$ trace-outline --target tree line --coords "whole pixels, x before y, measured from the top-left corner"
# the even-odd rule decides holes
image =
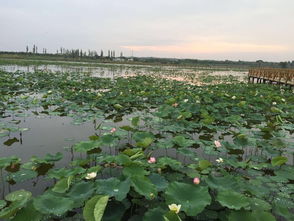
[[[61,55],[66,57],[77,58],[87,57],[88,58],[114,58],[116,57],[116,53],[115,50],[108,50],[105,52],[102,50],[99,51],[99,52],[95,50],[91,50],[73,49],[67,49],[63,47],[59,47],[61,48],[57,49],[55,55]],[[31,54],[55,54],[53,53],[48,53],[46,48],[42,48],[42,52],[38,51],[38,47],[34,44],[30,50],[29,46],[26,46],[26,52],[24,53]],[[123,52],[120,52],[119,57],[122,58],[124,57]]]

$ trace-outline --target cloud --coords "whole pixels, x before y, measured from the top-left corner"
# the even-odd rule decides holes
[[[194,57],[200,57],[204,54],[206,58],[221,59],[228,59],[232,57],[239,59],[282,59],[293,60],[294,54],[294,28],[294,13],[294,0],[211,0],[152,0],[148,1],[128,0],[82,0],[53,0],[49,1],[29,0],[16,0],[12,1],[0,0],[0,25],[2,32],[0,38],[0,50],[23,50],[26,45],[37,44],[40,48],[45,47],[50,51],[54,52],[60,47],[98,50],[102,49],[106,50],[110,49],[119,51],[123,49],[128,53],[133,49],[138,56]]]
[[[176,54],[199,54],[222,53],[262,53],[266,52],[268,53],[287,52],[288,50],[287,46],[281,45],[255,44],[249,43],[238,43],[218,41],[206,40],[201,40],[199,41],[191,42],[174,45],[148,45],[150,46],[142,45],[125,45],[120,47],[130,50],[133,50],[138,52],[142,51],[153,52],[165,52]]]

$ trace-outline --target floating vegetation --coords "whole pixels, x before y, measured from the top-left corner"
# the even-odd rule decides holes
[[[12,72],[0,71],[0,130],[1,152],[5,152],[6,157],[0,157],[1,182],[0,219],[18,221],[30,216],[30,220],[153,220],[293,220],[293,186],[294,178],[293,167],[294,97],[292,91],[283,87],[243,83],[232,77],[225,76],[217,85],[206,85],[198,86],[188,81],[175,81],[152,75],[141,75],[127,78],[119,77],[112,79],[94,77],[86,73],[38,71],[32,72]],[[36,131],[41,130],[40,119],[46,119],[45,124],[53,123],[52,133],[64,119],[71,119],[72,125],[80,130],[90,127],[88,138],[83,140],[75,140],[75,135],[63,139],[71,143],[67,148],[51,139],[46,150],[42,150],[41,154],[33,154],[38,150],[21,148],[15,150],[14,145],[19,144],[31,133],[38,138]],[[25,161],[20,158],[25,153],[31,153],[32,157]],[[201,75],[208,82],[213,82],[218,79]],[[38,124],[30,125],[32,119],[36,120]],[[52,154],[51,148],[60,150]],[[178,76],[187,78],[184,74]]]

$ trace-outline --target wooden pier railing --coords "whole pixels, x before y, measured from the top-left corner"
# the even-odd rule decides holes
[[[250,82],[263,83],[282,84],[287,85],[294,86],[294,69],[283,69],[265,68],[253,68],[255,69],[250,69],[248,75],[248,81]]]

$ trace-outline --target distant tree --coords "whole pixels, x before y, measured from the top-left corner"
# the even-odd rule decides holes
[[[26,47],[26,53],[30,52],[29,51],[29,47],[27,45]]]
[[[38,53],[38,47],[36,45],[36,53]]]
[[[281,68],[287,68],[288,64],[287,66],[287,62],[280,62],[279,65]]]
[[[37,46],[33,45],[33,54],[37,53],[36,52],[36,47]]]
[[[98,53],[95,49],[94,53],[94,57],[97,59],[99,56],[98,57]]]
[[[259,68],[260,67],[261,67],[264,62],[263,60],[257,60],[256,62]]]
[[[83,52],[81,48],[80,53],[80,57],[83,57]]]
[[[110,54],[110,50],[108,50],[108,57],[112,56]]]
[[[101,59],[103,56],[103,50],[101,50],[100,55]]]

